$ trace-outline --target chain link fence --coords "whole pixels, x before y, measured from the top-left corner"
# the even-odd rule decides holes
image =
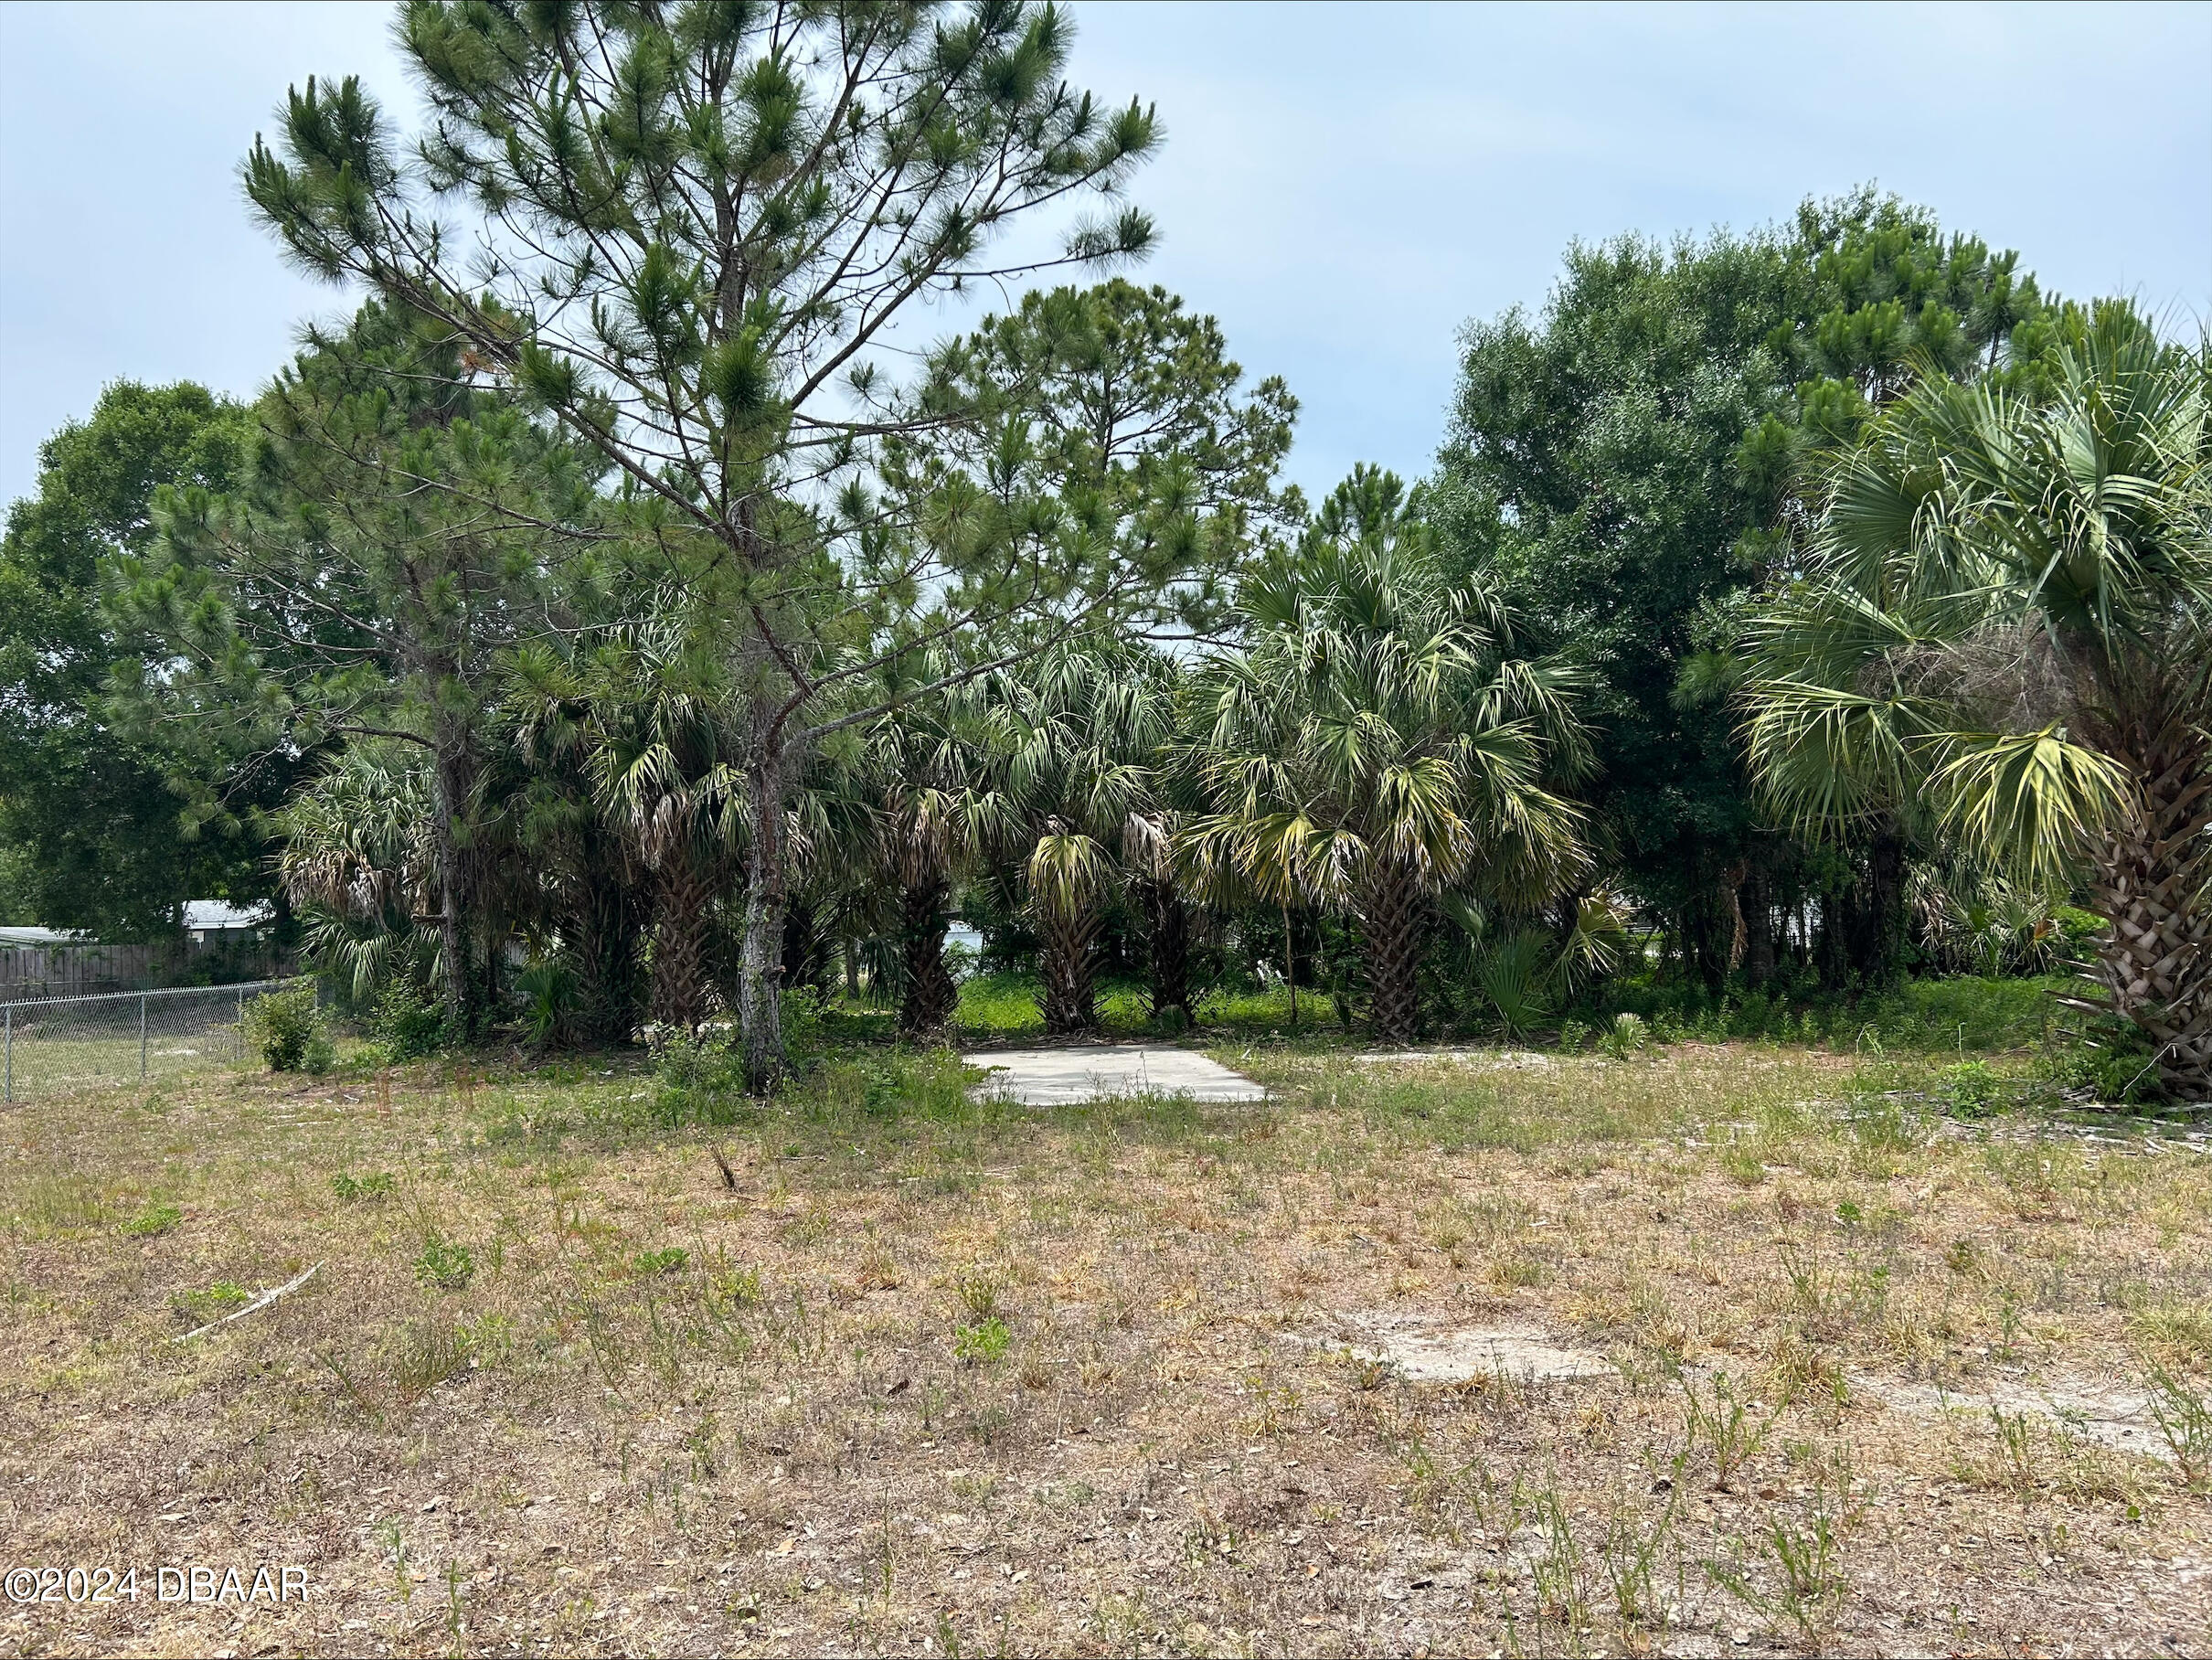
[[[22,1001],[0,1005],[0,1101],[11,1102],[90,1087],[154,1079],[243,1060],[246,1053],[245,1016],[258,998],[301,983],[290,980],[266,980],[249,984]]]

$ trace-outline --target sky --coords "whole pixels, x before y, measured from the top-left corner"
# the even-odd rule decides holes
[[[2072,295],[2128,293],[2191,336],[2212,305],[2212,5],[1482,6],[1077,3],[1073,81],[1117,102],[1133,95],[1156,105],[1168,139],[1130,192],[1158,221],[1159,250],[1138,272],[1218,317],[1249,375],[1282,374],[1303,404],[1290,475],[1318,493],[1362,460],[1420,474],[1443,436],[1461,328],[1515,304],[1540,308],[1568,245],[1630,231],[1660,238],[1785,219],[1801,200],[1873,182],[2022,257],[2047,288]],[[236,167],[293,82],[356,72],[403,122],[419,109],[378,4],[0,5],[0,502],[34,489],[40,440],[89,410],[108,381],[188,379],[250,397],[287,357],[302,321],[346,310],[344,295],[290,271],[244,209]]]

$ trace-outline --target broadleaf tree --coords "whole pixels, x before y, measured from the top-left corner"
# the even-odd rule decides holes
[[[105,708],[109,665],[146,647],[144,636],[117,624],[101,604],[110,562],[144,551],[155,535],[154,499],[164,485],[225,489],[241,466],[252,422],[245,409],[190,383],[154,388],[123,380],[106,388],[88,419],[65,426],[41,447],[37,493],[11,505],[0,549],[0,853],[13,868],[23,918],[116,939],[174,939],[185,901],[207,896],[250,901],[270,894],[261,814],[281,802],[293,774],[286,761],[237,771],[222,758],[176,788],[172,781],[195,762],[160,732],[126,732]]]
[[[1807,463],[1856,431],[1922,369],[1964,379],[2028,361],[2039,352],[2049,310],[2014,255],[1941,230],[1927,212],[1865,190],[1803,208],[1793,226],[1662,245],[1633,237],[1569,250],[1560,282],[1537,316],[1515,311],[1468,328],[1452,428],[1428,501],[1452,562],[1495,586],[1544,649],[1568,651],[1595,676],[1588,711],[1600,763],[1590,802],[1629,883],[1661,916],[1686,964],[1714,984],[1739,961],[1756,978],[1774,963],[1773,920],[1803,898],[1820,900],[1824,969],[1833,979],[1884,978],[1900,966],[1906,834],[1896,821],[1861,824],[1838,855],[1797,845],[1760,814],[1733,729],[1734,633],[1760,583],[1788,560],[1809,519],[1798,483]]]

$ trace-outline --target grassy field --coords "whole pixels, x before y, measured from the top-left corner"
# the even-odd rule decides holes
[[[1560,1010],[1558,1021],[1573,1021],[1595,1034],[1622,1012],[1634,1012],[1664,1038],[1785,1040],[1865,1055],[1896,1051],[1968,1053],[2023,1049],[2048,1037],[2057,1009],[2052,989],[2079,989],[2071,978],[1991,979],[1962,977],[1909,981],[1877,995],[1806,1001],[1738,997],[1685,1001],[1682,994],[1632,982],[1608,982],[1605,1002]],[[1217,990],[1198,1002],[1202,1031],[1214,1041],[1300,1037],[1318,1045],[1358,1047],[1361,1038],[1344,1028],[1326,993],[1301,990],[1295,1024],[1288,995],[1279,984],[1268,991]],[[973,975],[962,984],[957,1029],[965,1042],[1026,1041],[1043,1037],[1035,978],[1019,973]],[[1119,1038],[1153,1034],[1143,990],[1133,984],[1111,984],[1100,995],[1100,1010],[1107,1033]],[[889,1038],[894,1024],[889,1011],[860,1002],[838,1002],[833,1024],[854,1036]],[[1484,1035],[1484,1026],[1471,1014],[1448,1034],[1458,1041]]]
[[[1927,1101],[1931,1059],[1792,1045],[1683,1043],[1632,1059],[1483,1051],[1399,1062],[1264,1035],[1214,1050],[1272,1087],[1264,1106],[1117,1101],[1058,1112],[969,1102],[955,1059],[856,1049],[826,1059],[788,1101],[725,1127],[677,1123],[642,1062],[340,1071],[317,1081],[217,1072],[184,1085],[30,1102],[1,1120],[0,1208],[8,1229],[5,1527],[10,1565],[140,1569],[140,1601],[0,1608],[5,1653],[1730,1654],[2195,1654],[2212,1649],[2211,1160],[2166,1132],[1942,1118]],[[1581,1362],[1566,1379],[1508,1363],[1424,1383],[1374,1357],[1389,1334],[1512,1333]],[[303,1568],[305,1602],[158,1603],[158,1566]],[[318,1264],[298,1292],[186,1344],[178,1335]]]

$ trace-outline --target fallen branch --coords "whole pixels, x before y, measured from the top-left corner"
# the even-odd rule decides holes
[[[184,1343],[220,1325],[240,1319],[271,1304],[302,1286],[317,1272],[324,1263],[317,1262],[283,1285],[263,1293],[246,1306],[173,1339],[175,1343]]]

